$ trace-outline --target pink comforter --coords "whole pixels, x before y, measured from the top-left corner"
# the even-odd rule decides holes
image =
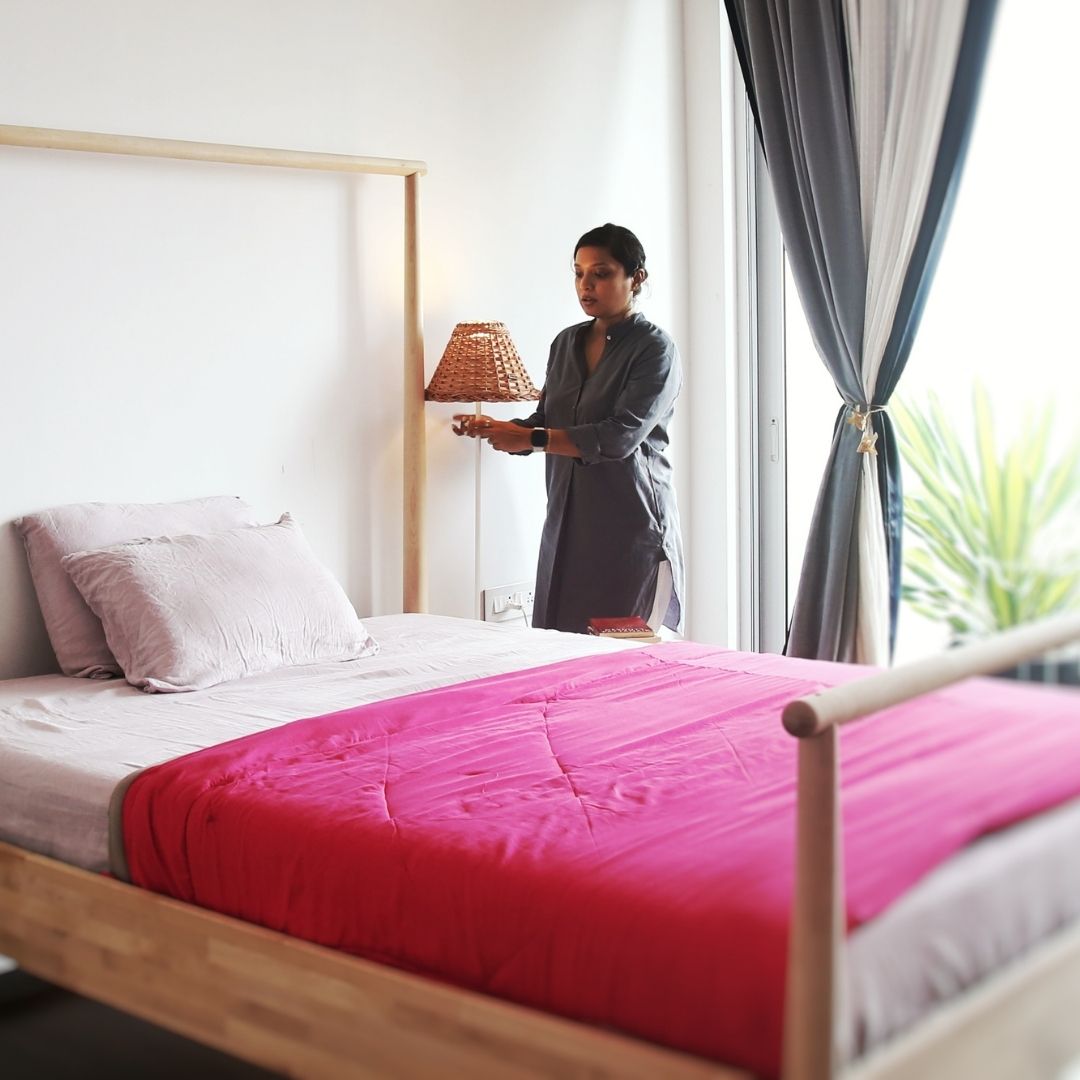
[[[551,665],[305,720],[194,754],[144,772],[132,783],[122,810],[130,876],[139,884],[320,943],[770,1075],[778,1071],[786,942],[792,880],[795,743],[780,727],[780,708],[790,699],[867,673],[864,669],[678,643]],[[977,836],[1080,794],[1080,719],[1076,694],[987,680],[971,682],[902,707],[904,723],[889,723],[889,713],[846,729],[842,734],[848,924],[853,927],[874,916],[936,864]]]

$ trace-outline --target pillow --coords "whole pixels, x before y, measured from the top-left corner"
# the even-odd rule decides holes
[[[277,524],[241,528],[205,535],[165,536],[65,556],[60,562],[103,625],[106,638],[129,683],[148,691],[172,692],[201,689],[229,680],[286,666],[357,659],[378,651],[336,579],[317,559],[291,517],[286,513]]]
[[[173,503],[141,504],[84,503],[61,506],[24,516],[13,523],[25,544],[30,570],[46,630],[64,675],[103,677],[122,673],[109,648],[101,625],[61,566],[61,559],[68,554],[150,536],[183,533],[208,533],[256,523],[251,507],[233,496],[217,496]]]

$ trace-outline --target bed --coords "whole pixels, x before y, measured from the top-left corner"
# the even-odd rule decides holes
[[[422,501],[422,352],[416,267],[416,182],[422,163],[382,163],[371,169],[406,176],[406,382],[405,615],[367,621],[383,648],[357,684],[339,666],[320,674],[303,668],[185,695],[151,698],[120,684],[53,677],[4,684],[0,868],[0,949],[35,974],[291,1076],[446,1075],[747,1076],[746,1069],[606,1025],[585,1023],[456,985],[453,980],[359,958],[126,883],[106,873],[108,807],[119,785],[134,771],[255,730],[358,705],[377,683],[390,696],[569,663],[613,663],[642,647],[423,616]],[[785,1077],[870,1076],[1051,1075],[1080,1050],[1069,1005],[1080,995],[1080,939],[1074,854],[1080,833],[1080,805],[1073,797],[983,839],[946,861],[846,941],[841,924],[837,725],[971,675],[991,670],[1080,635],[1076,618],[899,671],[850,682],[865,671],[803,682],[846,684],[793,702],[774,694],[775,732],[781,739],[780,712],[798,742],[798,836],[782,1070]],[[2,127],[0,140],[19,145],[308,167],[368,169],[373,161]],[[1005,928],[988,948],[972,910]],[[252,682],[273,686],[271,706],[252,706]],[[155,736],[148,715],[169,717]],[[741,654],[723,663],[753,664]]]
[[[100,874],[108,865],[107,807],[115,787],[134,770],[322,710],[412,693],[527,671],[543,677],[567,663],[618,662],[641,647],[546,631],[513,631],[464,620],[414,614],[365,620],[383,649],[358,665],[326,665],[280,671],[186,695],[145,695],[124,684],[50,676],[8,682],[0,691],[5,785],[0,803],[5,921],[0,946],[34,972],[285,1072],[300,1075],[341,1075],[368,1059],[374,1073],[433,1073],[443,1057],[471,1074],[503,1074],[513,1061],[525,1072],[559,1075],[586,1067],[614,1075],[726,1075],[714,1061],[431,981],[402,968],[354,959],[130,886]],[[1080,910],[1080,871],[1074,856],[1080,836],[1080,800],[1073,799],[1011,829],[987,837],[931,873],[884,914],[852,934],[842,966],[849,990],[836,1012],[837,1052],[882,1070],[898,1036],[940,1025],[939,1008],[962,990],[986,993],[986,977],[1003,968],[1048,964],[1075,981],[1075,965],[1061,964],[1063,942],[1075,939]],[[722,652],[724,670],[753,673],[786,668],[785,659]],[[818,871],[830,864],[826,851],[803,852]],[[813,930],[816,947],[838,948],[840,939]],[[849,693],[854,685],[845,670],[837,691]],[[823,802],[804,778],[803,797]],[[823,832],[815,827],[809,839],[820,850]],[[25,814],[27,805],[49,808],[49,814]],[[354,1009],[372,1017],[373,1028],[363,1026]],[[405,1047],[388,1033],[399,1024]],[[784,1075],[801,1074],[790,1061]]]

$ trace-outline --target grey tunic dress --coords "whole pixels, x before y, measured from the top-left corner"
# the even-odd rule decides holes
[[[634,615],[650,617],[662,562],[670,563],[673,593],[663,623],[678,631],[682,624],[683,564],[680,526],[670,463],[667,456],[668,428],[682,380],[678,351],[669,336],[638,313],[611,327],[600,362],[589,376],[583,346],[592,320],[565,329],[552,342],[544,387],[537,411],[522,424],[565,430],[581,453],[577,458],[551,454],[546,458],[547,512],[540,548],[534,601],[533,626],[585,633],[589,618]]]

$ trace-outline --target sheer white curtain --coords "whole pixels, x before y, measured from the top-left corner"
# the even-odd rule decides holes
[[[874,401],[882,358],[892,332],[900,296],[921,225],[951,91],[967,13],[967,0],[892,0],[845,0],[864,244],[868,268],[860,372],[865,402]],[[858,511],[859,578],[855,660],[884,666],[890,659],[888,563],[876,454],[861,454]]]

